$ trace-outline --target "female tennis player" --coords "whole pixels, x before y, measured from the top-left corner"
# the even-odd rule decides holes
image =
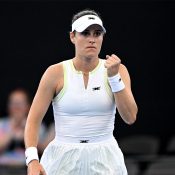
[[[54,65],[49,66],[43,75],[40,82],[31,107],[29,112],[25,129],[26,163],[28,167],[28,175],[127,175],[127,170],[125,165],[123,153],[119,147],[117,142],[113,135],[115,115],[117,109],[122,119],[128,124],[132,124],[135,122],[137,113],[137,105],[131,90],[131,83],[129,74],[126,67],[121,62],[121,60],[115,53],[106,55],[105,59],[98,58],[106,30],[100,16],[94,10],[83,10],[74,15],[72,21],[72,29],[70,33],[70,39],[75,47],[75,56],[71,58]],[[52,101],[55,125],[55,138],[49,144],[44,151],[40,161],[37,154],[38,133],[42,120]]]

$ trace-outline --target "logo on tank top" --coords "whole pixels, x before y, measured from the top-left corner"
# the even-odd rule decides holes
[[[92,88],[93,91],[98,90],[100,90],[101,87],[99,86],[100,87],[96,87]]]

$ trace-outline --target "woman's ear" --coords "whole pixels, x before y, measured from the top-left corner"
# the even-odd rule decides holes
[[[74,32],[70,32],[70,39],[73,44],[75,44],[75,33]]]

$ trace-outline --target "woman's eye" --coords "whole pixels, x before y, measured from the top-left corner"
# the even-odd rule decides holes
[[[88,31],[84,31],[80,33],[84,36],[88,36],[90,33]]]
[[[94,37],[100,37],[98,36],[102,35],[102,31],[95,31],[92,35],[96,36]],[[82,34],[80,35],[87,36],[91,35],[90,31],[84,31],[80,33]]]
[[[97,31],[93,34],[97,37],[99,36],[103,33],[101,31]]]

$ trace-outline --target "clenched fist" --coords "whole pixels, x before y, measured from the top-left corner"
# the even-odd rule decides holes
[[[107,69],[108,78],[109,77],[115,76],[118,72],[119,70],[119,68],[121,61],[115,54],[110,55],[112,56],[106,55],[105,69],[106,67]]]

